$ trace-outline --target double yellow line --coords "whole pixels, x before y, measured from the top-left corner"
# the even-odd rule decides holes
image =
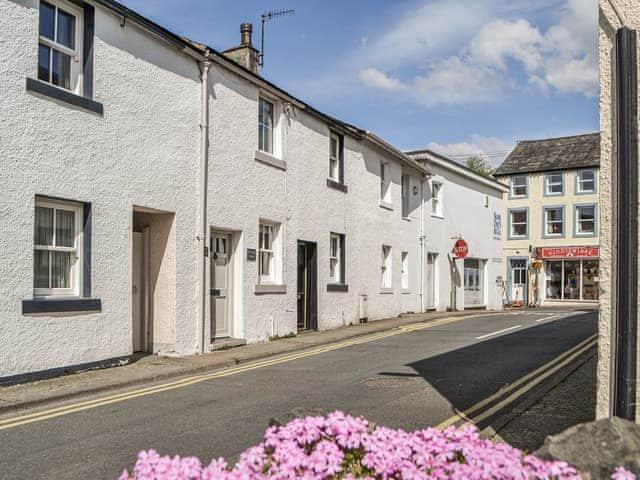
[[[456,414],[438,425],[437,428],[443,429],[453,425],[477,424],[490,417],[518,399],[561,369],[566,367],[589,350],[597,345],[597,334],[594,334],[549,362],[501,389],[497,392],[463,411],[456,411]]]
[[[459,321],[473,317],[469,315],[438,320],[433,322],[412,324],[388,331],[373,334],[346,341],[310,349],[244,365],[210,373],[197,375],[158,385],[73,404],[45,410],[11,418],[0,421],[0,431],[32,423],[46,420],[91,409],[132,399],[185,387],[213,379],[235,375],[308,357],[356,345],[373,342],[382,339],[411,332],[435,327],[441,325]]]

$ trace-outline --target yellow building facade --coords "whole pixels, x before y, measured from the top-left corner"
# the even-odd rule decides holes
[[[599,150],[599,134],[520,142],[496,172],[496,177],[510,188],[505,195],[505,225],[503,265],[504,283],[503,302],[519,305],[543,305],[558,302],[597,302],[599,297],[599,203],[598,198]]]

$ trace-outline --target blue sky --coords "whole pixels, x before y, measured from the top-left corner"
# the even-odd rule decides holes
[[[124,0],[124,4],[175,32],[223,50],[239,43],[239,24],[245,20],[254,23],[254,43],[259,44],[260,14],[270,9],[295,8],[295,15],[267,23],[264,77],[321,110],[380,135],[402,149],[432,148],[460,160],[473,153],[484,153],[492,163],[498,163],[517,140],[590,132],[598,130],[597,83],[597,0],[170,0]]]

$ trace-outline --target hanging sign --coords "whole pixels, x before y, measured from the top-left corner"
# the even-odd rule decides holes
[[[462,239],[458,239],[455,244],[453,250],[453,254],[458,258],[464,259],[468,254],[468,246],[466,241]]]

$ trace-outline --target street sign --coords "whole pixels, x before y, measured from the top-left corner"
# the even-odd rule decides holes
[[[461,239],[458,239],[455,244],[453,250],[454,255],[458,258],[460,258],[464,259],[468,254],[468,246],[465,240]]]

